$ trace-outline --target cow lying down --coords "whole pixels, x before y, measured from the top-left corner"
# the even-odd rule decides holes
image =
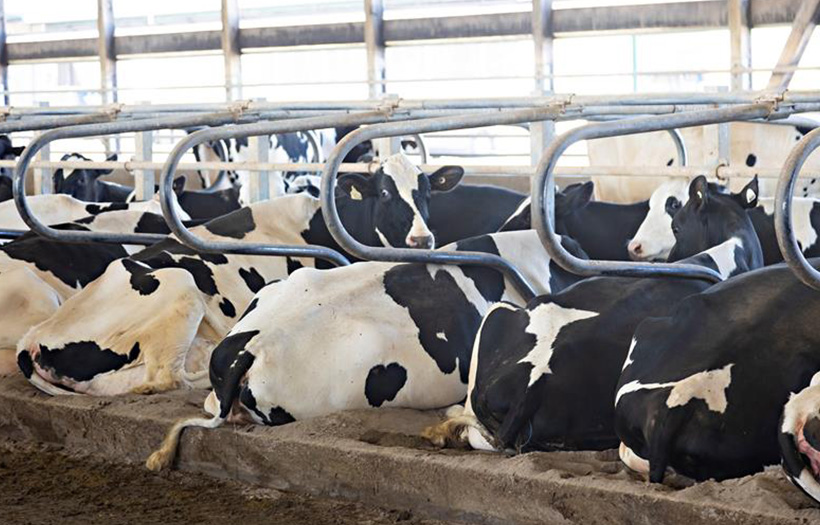
[[[614,424],[614,400],[618,378],[636,326],[647,317],[669,314],[682,299],[707,289],[711,283],[693,279],[598,277],[584,280],[560,292],[536,298],[523,309],[504,302],[493,305],[483,320],[474,345],[469,381],[469,393],[465,407],[453,407],[448,413],[450,420],[425,430],[424,436],[439,446],[456,446],[468,442],[473,448],[487,450],[582,450],[615,448],[619,443]],[[678,242],[672,252],[672,260],[712,267],[725,278],[762,266],[762,254],[753,228],[745,210],[756,203],[757,182],[756,178],[738,195],[715,194],[701,177],[694,180],[689,190],[694,196],[674,219]]]
[[[109,266],[103,275],[64,303],[52,317],[29,331],[18,343],[18,364],[27,378],[41,390],[55,395],[71,391],[99,395],[115,395],[127,392],[148,393],[176,388],[182,381],[195,384],[207,379],[206,366],[212,349],[228,332],[252,298],[266,283],[282,278],[303,265],[313,266],[314,260],[232,254],[199,254],[170,238]],[[396,246],[433,245],[434,239],[425,225],[427,204],[431,191],[452,189],[464,172],[459,168],[445,167],[430,175],[423,174],[401,154],[388,158],[377,173],[368,177],[347,177],[345,183],[358,190],[358,201],[342,195],[337,201],[342,220],[356,239],[371,244],[389,243]],[[332,241],[323,221],[318,200],[302,193],[257,203],[193,229],[205,239],[293,245],[328,244]]]
[[[778,263],[718,284],[704,293],[691,296],[680,303],[670,316],[644,320],[636,329],[632,347],[617,387],[615,414],[616,431],[622,441],[621,456],[629,467],[649,474],[651,482],[661,482],[668,467],[697,480],[733,478],[752,474],[783,459],[787,473],[810,494],[816,495],[817,461],[820,451],[817,435],[818,400],[815,386],[789,400],[790,396],[808,386],[820,367],[820,333],[816,328],[820,312],[818,292],[802,284],[787,266]],[[820,268],[820,259],[809,260],[813,267]]]
[[[97,243],[91,244],[64,243],[47,239],[28,233],[13,241],[0,247],[0,375],[7,375],[17,370],[15,355],[17,342],[32,327],[50,317],[62,303],[92,281],[101,275],[112,261],[125,257],[142,248],[135,246]],[[156,214],[125,210],[109,212],[84,218],[74,222],[54,226],[58,229],[81,231],[101,231],[121,233],[168,233],[168,229],[162,217]]]
[[[273,425],[349,409],[387,406],[426,409],[454,404],[465,396],[473,338],[485,311],[497,300],[521,301],[519,294],[497,271],[483,267],[367,262],[323,272],[305,268],[294,273],[288,280],[266,286],[254,298],[242,318],[213,352],[210,364],[210,379],[214,390],[205,401],[205,410],[214,417],[181,420],[172,427],[161,448],[150,457],[146,465],[153,470],[161,469],[172,461],[181,430],[188,426],[217,427],[227,419]],[[498,254],[517,266],[539,293],[560,289],[577,279],[551,263],[534,230],[490,234],[449,245],[442,250],[467,250]]]

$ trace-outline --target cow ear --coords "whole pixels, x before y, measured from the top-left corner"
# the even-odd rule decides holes
[[[337,181],[337,188],[354,200],[361,200],[368,197],[374,197],[378,195],[375,185],[375,178],[366,176],[356,173],[350,173],[340,177]]]
[[[594,191],[594,183],[591,181],[579,184],[572,184],[563,191],[565,204],[572,210],[578,210],[583,208],[588,205],[592,198]]]
[[[753,179],[737,193],[732,195],[740,205],[743,208],[748,209],[755,208],[757,205],[759,194],[759,184],[757,174]]]
[[[20,146],[22,147],[11,147],[9,151],[13,155],[17,157],[21,155],[25,148],[26,147]]]
[[[95,178],[112,173],[113,169],[100,169],[98,170],[93,170],[94,174],[94,178]],[[104,159],[108,162],[112,162],[117,161],[118,157],[117,153],[113,153]]]
[[[64,182],[63,169],[58,169],[52,174],[54,192],[59,193],[62,188],[62,183]]]
[[[431,191],[442,192],[447,192],[456,187],[461,180],[464,174],[464,169],[459,166],[444,166],[428,176],[431,186]]]
[[[699,207],[701,207],[708,201],[708,184],[705,176],[700,175],[691,182],[689,188],[689,200]]]
[[[175,194],[179,196],[183,192],[185,185],[185,176],[181,176],[174,179],[173,184],[173,190]]]
[[[401,146],[403,150],[414,150],[418,148],[418,145],[416,140],[411,138],[412,139],[405,139],[401,140]]]

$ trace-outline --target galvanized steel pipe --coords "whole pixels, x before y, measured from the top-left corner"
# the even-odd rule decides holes
[[[804,256],[795,236],[792,220],[793,191],[802,166],[813,151],[820,147],[820,127],[809,133],[792,149],[782,169],[775,196],[775,212],[774,219],[777,241],[785,261],[801,282],[816,290],[820,290],[820,272],[812,266]]]
[[[547,213],[554,209],[554,172],[558,159],[567,148],[578,141],[695,126],[772,117],[773,105],[766,102],[750,105],[684,113],[665,116],[652,116],[633,119],[591,124],[577,128],[559,136],[546,149],[536,170],[536,180],[533,187],[532,216],[533,225],[551,258],[564,269],[577,275],[590,276],[600,275],[638,277],[675,277],[699,279],[717,282],[723,279],[715,270],[690,264],[650,263],[584,260],[575,256],[564,249]]]
[[[336,179],[342,159],[357,145],[365,141],[388,137],[394,137],[416,133],[427,133],[448,130],[549,120],[561,113],[561,107],[547,107],[536,109],[513,110],[487,114],[467,115],[374,125],[359,129],[349,134],[339,142],[329,157],[322,177],[321,198],[324,219],[329,231],[338,244],[350,254],[360,259],[393,262],[411,262],[420,263],[487,266],[496,269],[509,279],[527,301],[536,295],[533,287],[515,266],[497,255],[478,252],[449,252],[404,248],[366,246],[352,237],[341,222],[335,202]]]

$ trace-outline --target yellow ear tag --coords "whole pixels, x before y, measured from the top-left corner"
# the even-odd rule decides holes
[[[747,189],[746,194],[747,203],[751,203],[756,198],[756,194],[751,188]]]
[[[350,194],[351,199],[356,200],[363,200],[363,198],[361,194],[355,187],[351,187]]]

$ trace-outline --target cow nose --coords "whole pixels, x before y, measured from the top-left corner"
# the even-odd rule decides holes
[[[423,236],[410,236],[408,245],[413,248],[430,249],[434,246],[434,237],[431,235],[427,235]]]
[[[628,250],[631,255],[637,256],[641,256],[643,252],[642,246],[643,245],[639,242],[631,241],[628,246]]]

